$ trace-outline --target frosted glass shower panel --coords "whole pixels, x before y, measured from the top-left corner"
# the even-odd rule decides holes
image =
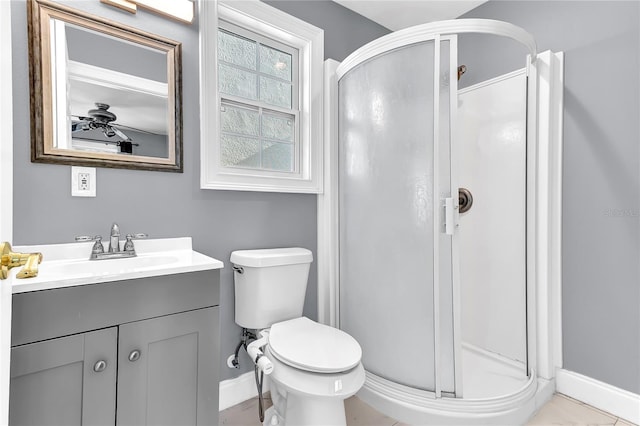
[[[340,327],[358,340],[363,349],[363,362],[367,370],[384,378],[419,389],[434,390],[434,283],[433,276],[434,254],[434,190],[433,185],[434,163],[434,42],[429,40],[380,55],[352,69],[339,81],[340,281]]]

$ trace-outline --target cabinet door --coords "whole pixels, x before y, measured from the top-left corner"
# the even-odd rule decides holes
[[[216,425],[218,421],[218,390],[219,342],[218,307],[213,307],[121,325],[119,332],[119,362],[117,407],[117,425]]]
[[[9,425],[113,425],[115,422],[117,327],[15,347],[11,351],[11,367],[9,421]]]

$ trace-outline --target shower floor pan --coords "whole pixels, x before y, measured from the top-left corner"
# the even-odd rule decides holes
[[[359,397],[385,414],[402,422],[413,424],[461,425],[511,425],[524,424],[534,413],[540,407],[552,397],[554,388],[553,383],[541,378],[536,378],[535,371],[530,378],[525,375],[523,364],[463,343],[462,365],[463,383],[463,397],[459,398],[446,397],[436,398],[434,392],[420,390],[401,385],[367,372],[365,385],[358,393]]]

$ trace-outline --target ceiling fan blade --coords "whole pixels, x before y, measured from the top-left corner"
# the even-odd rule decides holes
[[[78,122],[72,122],[71,127],[72,133],[77,132],[91,130],[90,126],[85,122],[84,121],[80,121]]]
[[[121,128],[127,129],[141,133],[152,135],[164,135],[162,134],[153,132],[146,130],[141,129],[129,126],[116,123],[111,123],[112,125],[116,125]]]
[[[80,120],[85,121],[92,121],[93,119],[91,117],[81,116],[70,114],[70,117],[74,117]]]
[[[125,141],[129,142],[132,140],[128,136],[114,126],[109,126],[114,132],[114,133]]]

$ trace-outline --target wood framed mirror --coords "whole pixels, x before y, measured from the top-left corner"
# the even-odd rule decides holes
[[[28,22],[31,119],[31,162],[177,172],[183,172],[181,90],[181,43],[95,16],[46,0],[27,0]]]

